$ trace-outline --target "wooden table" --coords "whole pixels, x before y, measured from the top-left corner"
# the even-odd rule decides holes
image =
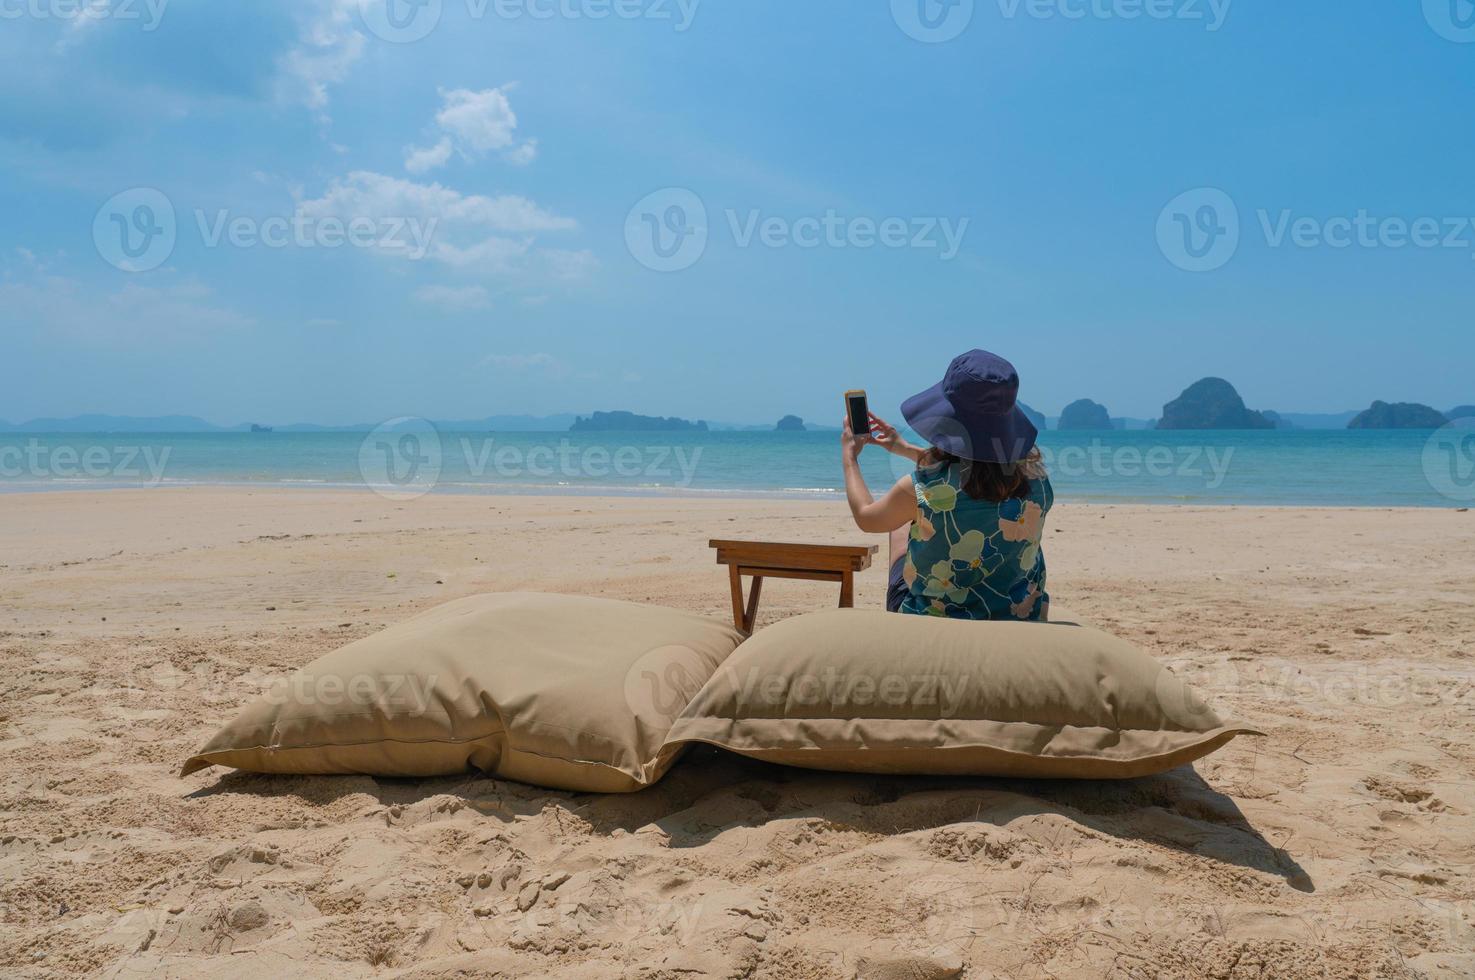
[[[878,545],[849,546],[720,540],[709,541],[709,546],[717,551],[717,563],[729,567],[734,623],[740,631],[751,633],[755,622],[764,578],[779,578],[838,582],[840,586],[839,607],[848,609],[854,605],[854,574],[870,567]],[[742,579],[745,575],[753,578],[750,594],[744,602]]]

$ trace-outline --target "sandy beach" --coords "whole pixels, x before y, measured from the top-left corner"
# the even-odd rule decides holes
[[[842,504],[764,500],[442,496],[395,502],[364,492],[180,489],[0,495],[0,973],[10,977],[121,976],[852,977],[1430,977],[1475,975],[1475,658],[1475,514],[1446,510],[1190,508],[1061,504],[1051,517],[1045,545],[1055,603],[1138,644],[1193,681],[1223,715],[1265,732],[1168,775],[1119,784],[872,778],[781,769],[703,749],[690,751],[658,787],[630,797],[581,796],[474,777],[421,780],[268,777],[209,770],[180,780],[178,764],[271,678],[441,601],[490,590],[590,593],[728,617],[727,577],[706,546],[710,537],[862,543]],[[767,586],[759,625],[835,603],[831,586],[776,581]],[[880,604],[886,574],[881,561],[859,580],[858,604]]]

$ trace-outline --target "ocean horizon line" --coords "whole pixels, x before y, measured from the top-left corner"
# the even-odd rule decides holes
[[[420,431],[399,433],[286,433],[260,437],[239,433],[0,433],[0,491],[15,492],[121,487],[189,486],[369,488],[395,497],[433,492],[543,495],[588,493],[608,495],[844,499],[844,482],[835,432],[699,431],[450,433]],[[1464,432],[1445,430],[1051,430],[1041,433],[1038,444],[1059,498],[1064,501],[1310,506],[1466,507],[1475,497],[1475,477],[1461,456]],[[914,471],[914,463],[871,446],[861,456],[862,473],[875,493]]]

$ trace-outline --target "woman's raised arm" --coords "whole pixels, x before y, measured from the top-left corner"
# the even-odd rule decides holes
[[[917,510],[917,506],[913,481],[910,475],[901,478],[879,501],[874,500],[859,469],[858,457],[869,437],[856,438],[851,432],[847,420],[842,426],[842,453],[847,499],[854,519],[860,530],[870,533],[888,533],[914,520]]]

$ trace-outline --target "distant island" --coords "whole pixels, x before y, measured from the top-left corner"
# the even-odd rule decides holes
[[[1284,430],[1289,430],[1299,428],[1296,424],[1279,413],[1271,410],[1260,410],[1260,413],[1263,417],[1271,422],[1274,428]]]
[[[1444,414],[1428,406],[1415,403],[1389,403],[1374,400],[1370,408],[1359,414],[1348,423],[1348,429],[1436,429],[1445,425],[1449,420]]]
[[[1048,427],[1047,418],[1043,413],[1039,412],[1023,402],[1016,402],[1017,406],[1036,427],[1039,431],[1045,431]]]
[[[1414,428],[1439,427],[1448,420],[1475,418],[1475,405],[1460,405],[1442,413],[1425,405],[1389,405],[1380,401],[1368,410],[1325,413],[1249,411],[1228,381],[1208,377],[1186,390],[1163,420],[1113,417],[1112,427],[1119,430],[1190,428],[1235,428],[1328,429],[1409,427],[1409,419],[1420,420]],[[93,414],[68,417],[45,417],[17,423],[0,420],[0,433],[172,434],[177,433],[365,433],[377,430],[399,431],[426,424],[427,419],[409,418],[334,424],[308,423],[258,423],[218,424],[196,416],[178,415],[144,417]],[[778,425],[743,422],[691,422],[678,418],[645,417],[626,412],[597,412],[589,419],[570,413],[546,415],[492,415],[476,419],[429,419],[429,424],[442,433],[543,433],[629,429],[648,431],[837,432],[839,427],[805,422],[797,416],[785,416]],[[1092,403],[1087,398],[1066,407],[1068,415],[1047,417],[1021,401],[1020,408],[1040,430],[1077,427],[1079,413]],[[1092,410],[1090,416],[1099,422],[1099,414]],[[1419,412],[1418,416],[1407,415],[1407,409]]]
[[[802,418],[794,415],[787,415],[778,421],[775,427],[775,431],[784,432],[801,432],[806,431],[806,426]]]
[[[1276,424],[1259,412],[1248,409],[1234,386],[1224,379],[1211,377],[1194,383],[1176,399],[1166,404],[1157,426],[1158,430],[1203,430],[1272,429]]]
[[[681,418],[645,416],[626,411],[594,412],[590,418],[578,416],[570,427],[570,432],[606,432],[661,431],[670,432],[693,431],[705,432],[709,430],[707,422],[701,420],[693,422]]]
[[[1095,431],[1112,430],[1114,425],[1107,408],[1090,399],[1080,399],[1065,407],[1062,411],[1057,428],[1062,431]]]

